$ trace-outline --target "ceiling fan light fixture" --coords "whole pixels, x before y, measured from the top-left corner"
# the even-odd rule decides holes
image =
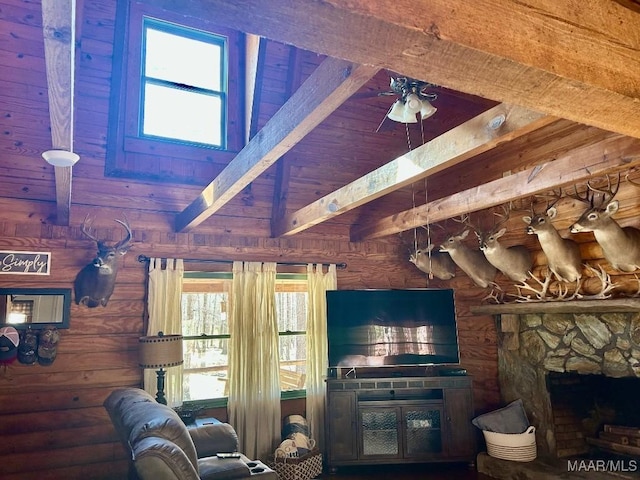
[[[49,150],[42,153],[42,156],[47,163],[56,167],[70,167],[74,165],[79,159],[79,155],[73,152],[65,150]]]
[[[422,103],[417,94],[411,93],[406,96],[405,103],[405,109],[407,112],[416,115],[421,109]]]
[[[422,100],[422,105],[420,111],[420,115],[422,120],[426,119],[430,117],[436,113],[437,109],[437,108],[432,105],[428,100]]]
[[[390,119],[397,122],[404,123],[405,113],[405,108],[403,103],[401,100],[397,100],[392,106],[387,116]]]

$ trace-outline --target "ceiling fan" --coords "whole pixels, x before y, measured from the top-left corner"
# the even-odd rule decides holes
[[[388,91],[374,93],[375,97],[382,96],[391,96],[396,95],[397,99],[390,107],[375,132],[383,130],[390,130],[394,124],[387,122],[387,119],[400,123],[418,123],[418,119],[423,120],[432,116],[438,110],[430,103],[438,98],[437,93],[427,90],[437,85],[426,82],[406,77],[396,77],[392,76],[390,80],[390,86]],[[365,93],[359,96],[371,96],[372,92]]]

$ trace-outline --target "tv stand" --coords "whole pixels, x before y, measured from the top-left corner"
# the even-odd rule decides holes
[[[475,462],[476,444],[473,425],[472,378],[468,376],[436,376],[427,377],[347,378],[327,379],[326,448],[329,470],[335,472],[337,466],[391,463],[430,462]]]

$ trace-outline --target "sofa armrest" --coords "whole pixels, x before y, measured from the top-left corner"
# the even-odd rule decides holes
[[[237,434],[233,427],[227,423],[205,425],[188,429],[195,446],[198,458],[213,456],[220,452],[234,452],[238,451],[238,439]]]
[[[133,461],[138,477],[142,480],[155,480],[159,479],[170,480],[199,480],[200,478],[197,467],[192,464],[181,448],[169,440],[159,437],[146,437],[137,442],[132,450]]]

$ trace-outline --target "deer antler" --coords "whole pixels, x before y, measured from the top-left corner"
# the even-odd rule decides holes
[[[498,230],[502,225],[506,223],[509,219],[511,211],[511,202],[501,205],[502,213],[498,212],[493,212],[493,215],[499,218],[499,221],[493,227],[494,231]]]
[[[601,264],[599,267],[599,271],[590,265],[586,264],[585,265],[600,281],[600,290],[596,294],[590,295],[580,295],[579,298],[582,299],[606,299],[611,297],[610,292],[618,287],[611,282],[611,278],[609,274],[605,271]]]
[[[97,238],[92,234],[91,233],[91,225],[93,221],[93,218],[89,216],[89,214],[88,213],[85,217],[81,226],[81,229],[82,233],[97,243],[99,242],[98,238]]]
[[[602,195],[602,199],[600,205],[605,205],[612,201],[619,189],[620,185],[620,173],[618,173],[618,178],[614,188],[613,186],[612,188],[611,179],[608,174],[606,175],[607,183],[607,189],[600,189],[596,188],[591,185],[590,181],[587,182],[587,186],[589,190],[593,192],[591,199],[591,205],[594,206],[594,198],[596,193],[600,193]]]
[[[540,290],[528,284],[525,280],[519,284],[515,285],[518,291],[518,294],[515,301],[519,303],[537,301],[545,301],[548,299],[547,294],[552,275],[551,271],[548,268],[547,271],[544,282],[541,281],[530,272],[529,273],[530,277],[540,286]],[[535,296],[527,295],[523,295],[522,290],[532,292]]]
[[[567,193],[567,196],[576,200],[580,202],[590,204],[588,205],[593,206],[592,203],[592,196],[589,195],[589,188],[585,189],[584,193],[583,194],[579,193],[577,186],[574,183],[573,188],[573,193]]]
[[[115,250],[121,250],[127,247],[132,237],[132,232],[127,218],[123,213],[124,220],[115,219],[116,222],[122,225],[125,229],[127,233],[126,237],[114,245]]]

